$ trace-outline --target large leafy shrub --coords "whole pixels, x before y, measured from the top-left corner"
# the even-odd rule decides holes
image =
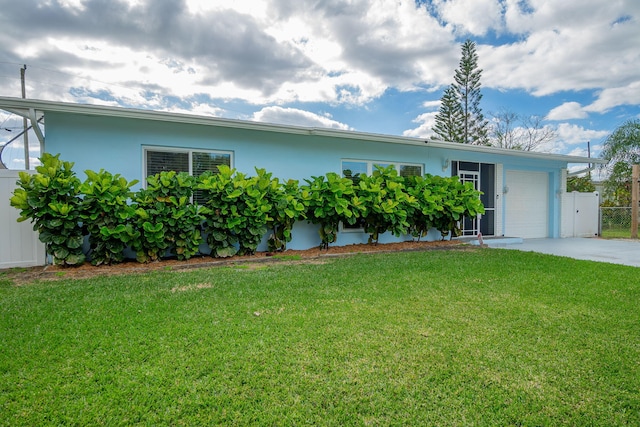
[[[409,233],[418,238],[425,236],[432,227],[438,229],[443,237],[460,235],[460,226],[464,217],[473,217],[484,212],[479,195],[470,183],[462,184],[456,176],[452,178],[429,175],[405,178],[399,176],[393,167],[377,167],[372,176],[342,177],[332,172],[305,180],[306,184],[300,187],[295,179],[282,183],[263,169],[256,169],[256,176],[248,177],[224,165],[218,166],[218,173],[207,172],[197,179],[185,173],[164,172],[148,178],[147,187],[134,194],[132,205],[127,204],[135,181],[128,182],[122,177],[102,170],[97,173],[87,170],[87,180],[81,185],[72,170],[73,163],[60,161],[57,155],[44,154],[36,175],[22,174],[10,203],[21,210],[21,221],[31,219],[55,262],[65,265],[77,265],[85,260],[82,252],[83,228],[89,233],[91,259],[94,264],[108,264],[122,261],[126,246],[133,248],[140,263],[156,260],[172,253],[180,259],[187,259],[198,253],[205,233],[213,257],[227,257],[237,254],[253,254],[269,229],[273,230],[267,243],[270,251],[284,250],[291,239],[294,222],[305,219],[320,226],[321,247],[326,248],[336,241],[339,224],[353,225],[360,221],[373,242],[377,242],[381,233],[389,231],[398,236]],[[194,190],[198,190],[203,206],[191,202]]]
[[[233,172],[229,167],[219,166],[219,173],[206,172],[199,177],[197,187],[205,207],[202,212],[204,217],[203,231],[207,237],[207,243],[211,250],[211,256],[224,258],[236,255],[238,239],[234,232],[234,228],[240,224],[237,213],[236,199],[242,194],[242,189],[234,189]]]
[[[284,251],[286,248],[286,244],[292,240],[292,230],[295,222],[305,218],[305,211],[306,207],[301,199],[298,182],[295,180],[291,180],[281,183],[278,178],[271,178],[272,174],[267,172],[263,169],[258,169],[258,176],[262,176],[270,180],[265,196],[271,206],[267,227],[272,230],[267,243],[269,252]]]
[[[257,248],[268,229],[268,225],[271,220],[270,213],[272,209],[272,205],[266,196],[272,184],[271,177],[264,169],[256,169],[257,175],[253,177],[247,178],[241,173],[236,173],[235,180],[238,184],[237,188],[245,188],[238,200],[237,211],[242,220],[240,227],[235,231],[239,241],[239,255],[250,255],[255,254]]]
[[[139,262],[155,261],[172,252],[181,260],[190,258],[199,252],[199,246],[202,242],[201,224],[204,219],[201,208],[195,204],[191,203],[195,178],[185,172],[165,171],[147,178],[147,188],[139,190],[134,197],[135,223],[140,234],[139,239],[135,240],[132,246],[136,253],[136,257]]]
[[[314,176],[309,179],[305,179],[306,185],[301,186],[301,198],[307,207],[306,216],[311,223],[320,225],[321,248],[327,249],[330,244],[336,241],[339,226],[340,222],[353,225],[357,221],[360,204],[354,192],[352,181],[348,178],[341,177],[332,171],[323,176]]]
[[[472,218],[485,212],[479,197],[481,193],[475,190],[472,183],[462,183],[457,176],[451,177],[446,177],[426,175],[425,179],[429,180],[431,190],[437,195],[439,207],[435,212],[433,216],[433,227],[440,231],[443,240],[448,236],[453,237],[457,237],[461,235],[461,225],[464,217],[468,217]]]
[[[438,218],[444,216],[444,207],[442,202],[446,195],[444,194],[445,188],[434,181],[431,175],[422,176],[412,176],[405,178],[405,181],[408,193],[415,198],[416,202],[411,214],[407,219],[409,223],[409,233],[419,241],[421,237],[425,237],[429,231],[436,226]]]
[[[139,239],[141,233],[131,224],[135,213],[129,202],[133,194],[130,188],[138,182],[137,180],[129,182],[118,174],[114,175],[104,170],[97,172],[86,170],[87,178],[80,187],[80,191],[83,195],[81,219],[89,235],[90,251],[90,260],[93,265],[110,264],[123,262],[126,248]]]
[[[18,221],[32,220],[33,224],[33,229],[39,233],[39,238],[45,245],[47,253],[53,256],[54,263],[66,266],[78,265],[84,263],[85,257],[82,251],[83,233],[80,223],[81,219],[81,199],[79,195],[80,180],[76,176],[72,169],[73,163],[60,160],[58,155],[44,153],[41,158],[41,165],[35,168],[37,173],[32,175],[26,172],[20,172],[18,186],[10,200],[10,204],[20,210],[20,217]]]
[[[261,169],[256,169],[258,176],[250,177],[224,165],[219,165],[217,173],[206,172],[199,179],[197,188],[201,193],[206,208],[203,212],[205,219],[204,228],[211,251],[211,255],[215,257],[228,257],[236,254],[245,255],[254,254],[263,237],[267,231],[267,225],[271,219],[269,215],[272,206],[266,196],[272,184],[270,175]]]
[[[405,191],[404,178],[398,175],[396,168],[392,165],[385,168],[376,165],[374,172],[369,176],[361,174],[357,183],[354,187],[358,205],[365,230],[369,235],[369,243],[377,243],[381,234],[388,231],[397,236],[407,234],[410,226],[408,219],[414,210],[416,199]]]

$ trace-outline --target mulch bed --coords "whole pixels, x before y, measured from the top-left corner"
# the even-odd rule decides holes
[[[0,270],[0,279],[7,278],[16,285],[22,285],[41,280],[79,279],[110,275],[140,273],[163,270],[171,271],[248,263],[281,262],[316,262],[324,258],[366,253],[464,249],[471,249],[468,244],[458,241],[442,241],[420,242],[408,241],[404,242],[371,245],[373,244],[357,244],[342,246],[332,246],[327,250],[316,248],[304,250],[288,250],[278,253],[258,252],[254,255],[246,256],[235,256],[227,258],[213,258],[209,256],[196,256],[188,260],[180,261],[176,259],[164,259],[160,261],[143,264],[139,263],[134,260],[128,260],[120,264],[105,266],[94,266],[87,262],[82,265],[73,267],[65,267],[53,265],[37,267]]]

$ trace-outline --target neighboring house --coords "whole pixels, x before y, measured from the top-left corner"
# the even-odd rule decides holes
[[[459,175],[462,180],[471,182],[485,194],[481,197],[487,211],[479,220],[466,221],[465,235],[508,236],[527,238],[561,237],[561,203],[566,181],[566,170],[569,163],[589,164],[599,160],[579,157],[502,149],[414,138],[321,128],[310,128],[153,111],[0,97],[0,108],[26,117],[33,123],[44,116],[45,136],[40,134],[43,150],[75,163],[74,169],[81,180],[85,180],[84,171],[104,169],[114,174],[120,174],[129,180],[138,179],[143,184],[146,176],[167,169],[184,170],[197,174],[218,164],[226,164],[246,174],[253,174],[256,167],[265,169],[281,179],[296,179],[304,183],[304,179],[332,172],[344,174],[370,172],[375,164],[396,166],[400,174]],[[288,246],[294,250],[316,246],[320,243],[316,226],[301,221],[293,230],[294,239]],[[367,236],[359,229],[342,229],[336,245],[367,242]],[[398,240],[392,236],[383,236],[381,242]],[[436,240],[440,234],[435,232],[428,237]]]

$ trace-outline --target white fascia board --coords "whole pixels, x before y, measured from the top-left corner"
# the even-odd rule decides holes
[[[559,154],[554,154],[531,151],[527,151],[475,145],[455,143],[436,140],[426,140],[427,145],[434,147],[453,149],[491,154],[503,155],[519,157],[534,158],[545,160],[552,160],[573,163],[587,163],[604,164],[609,163],[605,160],[600,158],[592,158]]]
[[[214,126],[287,133],[302,134],[309,134],[309,128],[238,120],[204,116],[200,116],[178,113],[107,106],[88,104],[77,104],[60,102],[0,97],[0,109],[8,111],[23,116],[28,116],[30,108],[43,112],[68,113],[89,116],[98,116],[160,121],[165,122]]]
[[[437,140],[388,135],[333,129],[274,124],[240,120],[148,110],[144,110],[107,106],[88,104],[78,104],[17,98],[0,97],[0,108],[19,115],[29,117],[29,110],[33,109],[43,112],[49,111],[85,115],[114,117],[211,126],[302,135],[313,135],[336,138],[432,147],[436,148],[475,152],[498,155],[585,164],[604,164],[608,162],[602,159],[524,151],[449,142]]]

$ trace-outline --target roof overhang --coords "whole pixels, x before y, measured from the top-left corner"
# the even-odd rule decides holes
[[[595,164],[603,164],[607,163],[604,159],[505,149],[493,147],[454,143],[445,141],[351,131],[328,128],[307,127],[266,123],[251,121],[159,111],[126,108],[88,104],[81,104],[7,97],[0,97],[0,109],[25,117],[33,121],[47,112],[66,113],[82,115],[113,117],[187,124],[244,129],[249,130],[304,135],[316,135],[326,137],[420,146],[427,146],[435,148],[500,155],[523,158],[558,161],[570,163]]]

